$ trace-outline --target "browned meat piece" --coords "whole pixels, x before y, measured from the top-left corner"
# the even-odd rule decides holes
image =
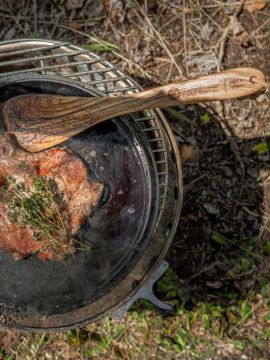
[[[0,188],[6,183],[7,176],[13,177],[17,181],[22,182],[31,187],[33,181],[29,173],[29,169],[21,166],[22,162],[30,166],[34,175],[43,176],[54,179],[63,195],[66,205],[70,223],[71,234],[75,235],[78,231],[98,202],[103,191],[103,183],[90,181],[88,177],[88,169],[81,159],[65,148],[54,148],[40,153],[32,154],[16,149],[8,137],[0,136]],[[21,259],[31,254],[37,253],[39,258],[43,260],[57,260],[61,259],[65,256],[66,252],[62,251],[56,253],[45,238],[37,241],[33,237],[32,231],[28,228],[25,228],[18,224],[10,221],[9,214],[10,210],[6,204],[0,202],[0,246],[13,255],[16,260]],[[68,245],[66,243],[61,244],[62,250]]]

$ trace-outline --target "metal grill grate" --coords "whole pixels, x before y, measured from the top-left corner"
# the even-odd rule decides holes
[[[36,72],[44,74],[58,75],[80,81],[83,86],[87,87],[91,85],[108,96],[114,96],[126,94],[137,93],[141,90],[136,83],[104,58],[97,55],[87,50],[80,48],[69,43],[41,40],[17,40],[0,43],[0,77],[19,73]],[[160,192],[160,213],[162,210],[166,196],[168,181],[168,165],[167,152],[160,121],[158,113],[153,110],[147,111],[138,114],[134,118],[140,127],[144,135],[148,140],[153,153],[158,171]]]

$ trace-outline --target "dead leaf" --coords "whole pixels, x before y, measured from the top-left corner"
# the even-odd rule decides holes
[[[193,293],[196,288],[196,286],[195,284],[185,283],[177,286],[177,294],[179,297],[183,305],[190,301],[192,298]]]
[[[249,35],[248,33],[240,22],[234,17],[233,16],[231,23],[231,32],[233,36],[233,41],[237,44],[246,47],[249,45]]]
[[[156,7],[157,3],[156,5],[156,0],[146,0],[148,1],[142,0],[137,0],[138,3],[145,8],[146,12],[150,11],[148,10],[152,10]]]
[[[122,0],[110,0],[109,5],[110,3],[110,18],[113,24],[121,24],[124,22],[126,14],[126,9],[125,2]]]
[[[182,161],[191,160],[193,160],[196,156],[196,148],[192,145],[184,144],[179,147],[180,155]]]
[[[70,10],[75,10],[83,7],[84,0],[68,0],[66,6],[67,9]]]
[[[221,281],[215,280],[217,281],[207,281],[206,284],[207,286],[214,289],[218,289],[222,287],[223,283]]]
[[[103,0],[103,5],[107,12],[108,11],[110,10],[110,0]]]
[[[192,14],[193,13],[193,9],[191,8],[183,8],[182,11],[183,14]]]
[[[246,10],[251,13],[262,10],[266,7],[266,1],[264,0],[255,0],[251,2],[244,5],[244,10]]]
[[[76,22],[73,22],[69,23],[69,28],[76,30],[80,30],[81,28],[81,24]]]

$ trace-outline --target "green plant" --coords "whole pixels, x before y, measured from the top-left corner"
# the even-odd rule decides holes
[[[208,113],[205,113],[201,115],[200,118],[203,123],[207,123],[206,124],[210,122],[210,117]]]
[[[268,147],[267,143],[263,142],[260,143],[256,145],[252,148],[255,152],[257,152],[258,155],[265,155],[268,151]]]
[[[66,255],[74,252],[73,246],[73,242],[70,231],[69,218],[66,204],[55,180],[42,176],[37,176],[33,174],[29,176],[32,182],[29,186],[22,182],[18,182],[15,177],[6,177],[6,184],[1,187],[0,192],[0,201],[8,206],[9,210],[9,218],[11,222],[19,224],[24,228],[28,228],[32,231],[33,237],[36,241],[47,240],[40,250],[43,251],[50,247],[56,253],[60,253]],[[21,166],[23,167],[26,165],[22,163]]]

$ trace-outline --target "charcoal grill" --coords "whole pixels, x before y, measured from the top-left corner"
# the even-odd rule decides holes
[[[2,326],[7,326],[26,331],[58,331],[92,322],[108,314],[120,319],[126,312],[136,299],[143,298],[147,299],[164,311],[172,311],[171,306],[157,299],[152,290],[152,286],[162,275],[166,271],[168,264],[163,260],[174,235],[180,214],[182,190],[180,161],[176,144],[166,120],[159,110],[149,110],[113,121],[108,126],[113,128],[120,127],[120,132],[128,133],[130,140],[137,149],[140,156],[150,165],[146,171],[147,184],[151,190],[154,199],[146,212],[149,224],[141,235],[145,242],[129,267],[125,267],[121,270],[122,274],[106,286],[106,291],[99,293],[86,303],[82,301],[74,305],[62,308],[55,306],[51,310],[39,308],[25,310],[24,306],[6,302],[0,288],[0,322]],[[44,40],[33,40],[28,39],[4,42],[0,43],[0,84],[2,91],[2,102],[4,94],[11,92],[9,86],[16,84],[24,84],[17,93],[34,90],[38,92],[40,88],[36,85],[42,81],[42,91],[49,91],[67,94],[67,90],[82,96],[112,96],[135,93],[142,90],[137,83],[105,59],[87,50],[68,43]],[[68,145],[73,151],[78,151],[75,138]],[[91,170],[97,166],[94,159],[89,159]],[[106,204],[109,188],[102,201]],[[94,143],[93,132],[90,137]]]

